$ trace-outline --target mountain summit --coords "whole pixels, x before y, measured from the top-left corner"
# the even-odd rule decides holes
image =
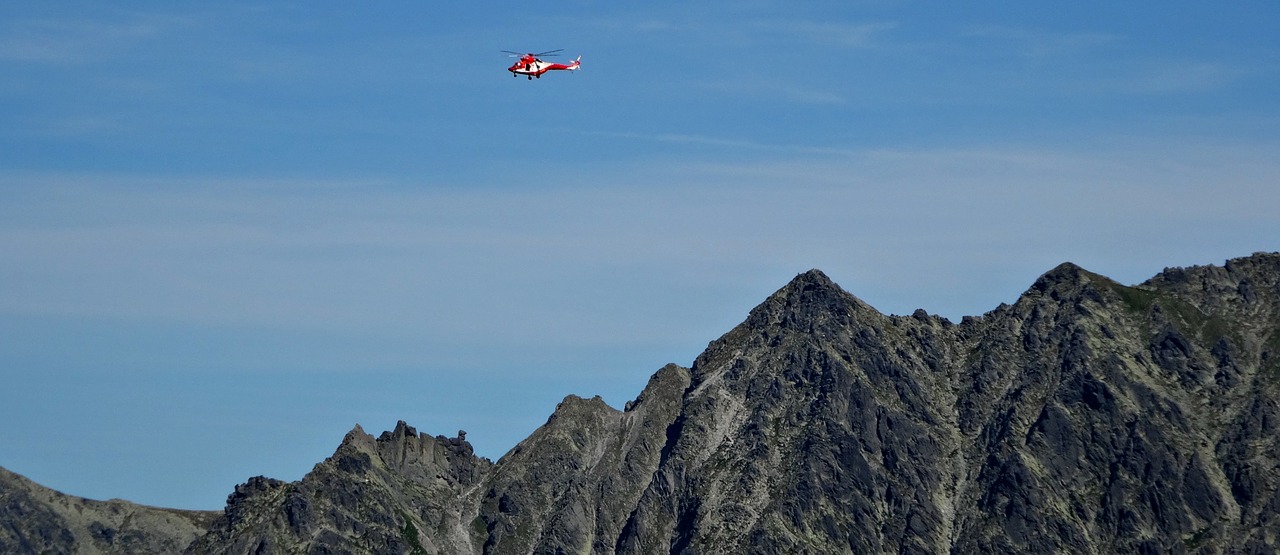
[[[427,436],[402,422],[376,439],[356,426],[330,458],[297,483],[257,477],[236,488],[224,512],[188,553],[1011,553],[1276,553],[1280,537],[1280,253],[1229,260],[1225,265],[1168,269],[1144,283],[1128,287],[1069,263],[1043,274],[1017,301],[956,324],[920,310],[909,316],[882,315],[814,269],[801,274],[750,312],[744,322],[710,344],[689,368],[669,364],[654,374],[637,398],[618,411],[597,398],[565,397],[544,425],[495,463],[476,457],[464,437]]]

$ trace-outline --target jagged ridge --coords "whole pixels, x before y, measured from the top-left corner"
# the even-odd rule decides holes
[[[19,475],[0,467],[0,553],[167,553],[180,552],[205,531],[216,517],[217,512],[176,510],[150,507],[119,500],[99,501],[70,496],[42,487]]]

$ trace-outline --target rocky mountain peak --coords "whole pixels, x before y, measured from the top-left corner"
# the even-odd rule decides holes
[[[888,318],[837,285],[821,271],[815,269],[800,274],[753,309],[743,323],[712,343],[694,362],[692,369],[693,381],[695,386],[728,368],[738,368],[731,376],[739,378],[743,377],[740,371],[746,367],[740,360],[745,351],[773,352],[784,351],[790,352],[824,340],[857,336],[861,333],[876,335],[879,329],[887,325]]]
[[[814,269],[799,275],[752,310],[746,320],[736,329],[728,335],[745,332],[773,334],[786,332],[815,333],[821,328],[854,326],[858,320],[864,320],[869,324],[880,320],[883,315],[833,282],[821,271]]]
[[[1049,289],[1058,284],[1077,284],[1086,278],[1086,270],[1074,263],[1070,262],[1063,262],[1039,277],[1033,285],[1031,289],[1042,290]]]
[[[356,449],[373,450],[376,444],[373,436],[369,434],[357,423],[344,437],[340,445],[339,450],[344,446],[348,446]]]
[[[392,431],[384,431],[378,438],[378,442],[388,442],[393,441],[398,442],[402,442],[407,438],[418,439],[418,434],[417,429],[409,425],[403,420],[399,420]]]
[[[814,268],[801,273],[794,277],[782,290],[796,290],[807,291],[830,290],[838,290],[842,291],[839,286],[832,281],[826,274],[817,268]]]
[[[859,310],[870,309],[867,305],[843,289],[818,269],[812,269],[796,276],[785,286],[777,291],[752,312],[761,311],[775,318],[784,318],[787,314],[801,315],[813,315],[823,310],[851,307]]]
[[[1022,296],[1036,299],[1044,297],[1049,302],[1059,302],[1064,300],[1077,298],[1083,293],[1089,292],[1100,286],[1106,286],[1114,282],[1100,275],[1090,272],[1072,262],[1065,262],[1040,276]]]

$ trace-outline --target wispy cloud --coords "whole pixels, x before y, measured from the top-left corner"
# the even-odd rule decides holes
[[[140,17],[126,21],[108,22],[93,20],[12,20],[0,28],[0,60],[20,62],[63,64],[83,64],[122,52],[161,33],[165,19],[153,17]]]
[[[590,136],[607,137],[623,139],[631,139],[665,143],[695,145],[733,149],[743,149],[761,152],[770,152],[783,155],[790,154],[805,154],[835,156],[854,156],[862,151],[838,147],[775,143],[766,143],[748,140],[697,134],[616,132],[587,131],[581,133]]]
[[[1191,93],[1201,93],[1221,90],[1231,87],[1250,73],[1246,70],[1218,62],[1188,61],[1160,61],[1136,70],[1131,76],[1120,79],[1116,85],[1118,89],[1126,92],[1156,94]]]
[[[898,23],[892,22],[844,23],[795,20],[797,21],[784,21],[757,24],[760,28],[787,35],[788,41],[810,42],[824,45],[851,48],[866,48],[883,45],[884,35],[898,27]]]
[[[133,125],[118,116],[102,114],[89,114],[91,115],[62,116],[47,120],[38,121],[29,119],[25,121],[23,127],[29,136],[42,138],[75,139],[94,137],[100,138],[120,134],[134,129]]]
[[[715,94],[771,99],[791,103],[810,105],[841,105],[847,102],[846,97],[838,92],[816,86],[807,86],[801,82],[783,80],[772,73],[753,73],[732,79],[709,80],[700,82],[696,85]],[[760,69],[753,67],[752,72]]]
[[[1091,53],[1120,42],[1123,38],[1107,33],[1082,31],[1078,32],[1055,31],[1039,28],[990,25],[971,26],[961,30],[961,37],[1002,43],[999,47],[985,51],[1038,59],[1042,59]]]
[[[1149,94],[1198,93],[1217,91],[1230,87],[1256,71],[1252,71],[1231,60],[1189,59],[1158,57],[1134,49],[1133,38],[1102,32],[1066,32],[1035,28],[987,25],[967,28],[960,33],[963,38],[1002,43],[998,48],[983,46],[982,51],[1027,58],[1037,63],[1068,64],[1062,67],[1083,78],[1071,88],[1109,92]]]

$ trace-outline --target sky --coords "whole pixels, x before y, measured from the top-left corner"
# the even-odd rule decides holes
[[[10,2],[0,6],[0,415],[0,465],[71,495],[189,509],[220,509],[236,484],[258,474],[295,481],[330,454],[356,423],[375,436],[403,419],[423,433],[452,436],[463,429],[479,454],[495,460],[544,422],[565,395],[596,396],[621,409],[665,363],[687,364],[793,276],[815,267],[884,314],[909,314],[918,308],[956,320],[1013,302],[1041,274],[1067,260],[1126,284],[1138,283],[1171,266],[1210,264],[1280,247],[1280,4],[1273,2],[930,2],[871,0],[830,2],[306,2]],[[553,51],[582,60],[582,70],[513,79],[505,51]]]

